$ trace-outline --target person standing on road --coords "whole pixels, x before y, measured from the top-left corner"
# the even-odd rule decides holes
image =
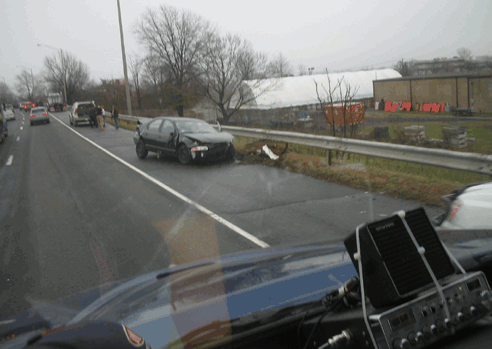
[[[105,122],[106,116],[104,106],[101,106],[102,111],[102,115],[104,123],[104,128],[105,126]]]
[[[119,129],[118,120],[119,114],[115,107],[115,106],[113,103],[112,108],[111,116],[115,123],[115,128],[118,129]]]
[[[104,130],[104,121],[102,115],[102,110],[101,106],[97,106],[96,110],[97,120],[99,127],[100,130]]]
[[[91,121],[90,123],[92,129],[94,126],[94,124],[97,128],[97,118],[96,107],[93,105],[90,109],[88,113],[89,116]]]

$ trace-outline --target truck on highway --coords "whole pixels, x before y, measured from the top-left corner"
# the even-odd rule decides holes
[[[47,98],[48,100],[48,106],[50,111],[62,111],[66,110],[66,106],[63,102],[63,97],[61,93],[49,93]]]

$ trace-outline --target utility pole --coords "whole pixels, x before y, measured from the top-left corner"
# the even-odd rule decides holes
[[[123,65],[124,71],[125,85],[127,104],[127,111],[130,116],[132,115],[131,99],[130,95],[130,91],[127,71],[126,56],[125,52],[124,39],[122,25],[121,13],[120,8],[120,4],[119,0],[117,0],[118,13],[120,30],[121,45],[122,51]]]

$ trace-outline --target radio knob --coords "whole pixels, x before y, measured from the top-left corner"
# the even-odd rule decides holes
[[[456,315],[455,320],[456,318],[456,323],[464,323],[466,321],[466,317],[465,316],[462,312],[458,312]]]
[[[480,293],[481,303],[483,306],[489,310],[492,308],[491,299],[491,294],[489,291],[485,290]]]
[[[421,310],[422,315],[425,317],[429,315],[430,311],[429,307],[428,306],[424,306]]]
[[[423,327],[423,333],[427,339],[433,336],[438,334],[438,330],[436,325],[432,324],[431,325]]]
[[[408,336],[408,339],[412,345],[419,344],[417,343],[422,343],[424,340],[424,335],[422,332],[418,331],[417,333],[413,332],[410,332]]]
[[[442,332],[448,331],[452,329],[452,322],[447,317],[446,319],[439,321],[438,326],[439,331]]]
[[[406,338],[402,338],[400,339],[396,339],[393,343],[393,348],[396,349],[409,349],[410,347],[410,343]]]
[[[475,306],[471,306],[468,311],[469,314],[473,317],[474,317],[478,315],[479,315],[479,311],[478,310]]]

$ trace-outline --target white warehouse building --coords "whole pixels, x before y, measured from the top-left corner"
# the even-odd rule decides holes
[[[326,74],[311,75],[264,80],[260,82],[256,80],[246,81],[244,82],[251,90],[253,95],[259,96],[255,100],[241,109],[276,109],[297,107],[319,105],[314,81],[318,82],[318,87],[321,97],[326,99],[326,94],[321,86],[322,84],[328,91],[328,80]],[[329,74],[332,86],[340,79],[354,87],[360,87],[354,98],[354,101],[361,101],[373,98],[373,81],[387,79],[403,77],[395,69],[380,69],[378,70],[372,70],[351,72],[333,73]],[[268,92],[262,93],[260,92],[268,88]]]

